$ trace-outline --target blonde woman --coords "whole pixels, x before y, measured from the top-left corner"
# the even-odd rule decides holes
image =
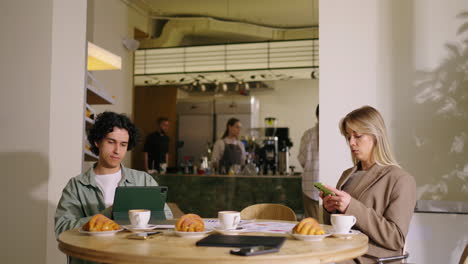
[[[346,138],[355,166],[344,171],[335,188],[328,186],[337,195],[324,197],[321,191],[326,220],[329,224],[330,213],[353,215],[357,218],[354,228],[359,230],[369,237],[369,248],[367,255],[346,263],[375,263],[372,257],[385,257],[398,255],[402,253],[416,201],[416,187],[414,178],[400,167],[395,160],[391,151],[383,118],[375,108],[369,106],[365,106],[348,113],[340,122],[340,128],[342,135]]]

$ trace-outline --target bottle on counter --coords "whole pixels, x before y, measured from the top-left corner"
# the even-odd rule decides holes
[[[247,153],[246,164],[243,169],[242,174],[245,175],[253,176],[257,175],[257,168],[255,164],[254,165],[253,155],[249,153]]]
[[[234,166],[230,166],[230,167],[228,171],[228,175],[235,175],[236,174],[235,171]]]
[[[182,173],[187,174],[191,174],[190,170],[193,169],[192,166],[192,164],[189,156],[185,156],[184,159],[185,161],[184,172]]]
[[[198,172],[198,174],[206,174],[206,172],[208,169],[208,157],[204,156],[200,159],[200,166]]]
[[[193,165],[191,160],[189,159],[187,163],[186,172],[186,174],[193,174]]]

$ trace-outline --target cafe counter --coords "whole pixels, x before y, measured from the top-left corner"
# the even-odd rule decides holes
[[[260,203],[278,203],[283,204],[293,209],[297,215],[303,215],[303,209],[301,181],[301,176],[269,175],[206,175],[184,174],[170,174],[158,175],[154,174],[152,175],[161,186],[167,186],[169,190],[168,193],[167,202],[176,203],[184,213],[195,213],[205,217],[210,217],[217,218],[217,211],[228,210],[232,210],[239,211],[250,205]]]

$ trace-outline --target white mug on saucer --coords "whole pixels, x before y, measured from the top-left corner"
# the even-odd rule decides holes
[[[347,234],[349,233],[351,228],[356,222],[356,217],[352,215],[336,214],[332,214],[331,217],[331,222],[334,229],[335,233],[342,234]]]
[[[143,228],[147,226],[150,219],[151,213],[151,211],[150,210],[142,209],[134,209],[128,211],[130,221],[132,226],[140,228]]]
[[[221,229],[227,230],[230,229],[235,229],[240,222],[240,212],[232,211],[220,211],[219,213],[218,211],[218,216],[219,222]]]

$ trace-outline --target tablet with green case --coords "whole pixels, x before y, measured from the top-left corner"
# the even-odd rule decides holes
[[[113,206],[112,216],[115,221],[120,224],[128,224],[130,223],[128,215],[128,211],[132,209],[146,209],[151,211],[151,215],[150,224],[154,223],[159,220],[165,220],[164,206],[167,198],[168,187],[164,186],[120,186],[116,188]]]

